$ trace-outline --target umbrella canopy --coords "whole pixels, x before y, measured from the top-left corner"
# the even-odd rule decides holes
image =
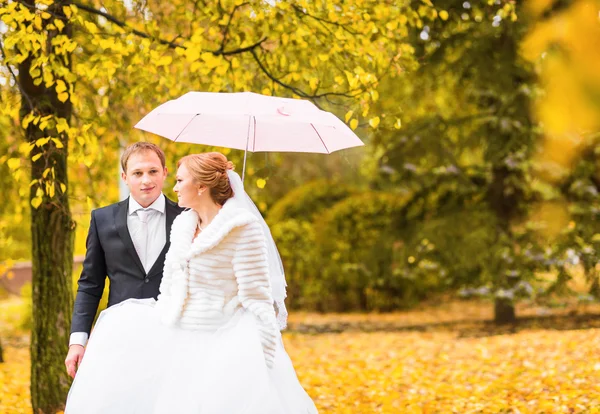
[[[297,152],[330,153],[341,149],[365,145],[347,125],[331,113],[321,110],[309,101],[268,96],[247,92],[231,93],[189,92],[177,99],[169,101],[157,107],[136,124],[136,128],[159,135],[174,141],[224,147],[255,152]]]

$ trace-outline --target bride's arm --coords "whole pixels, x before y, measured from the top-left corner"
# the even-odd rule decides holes
[[[238,286],[238,294],[241,304],[258,318],[262,344],[266,362],[268,366],[272,366],[275,354],[277,336],[279,332],[274,309],[268,270],[266,243],[262,228],[257,222],[252,222],[238,229],[235,253],[233,259],[233,267]]]

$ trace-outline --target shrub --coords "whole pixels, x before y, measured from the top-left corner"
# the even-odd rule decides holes
[[[320,250],[320,267],[323,290],[323,310],[330,311],[369,310],[389,310],[409,306],[419,297],[414,288],[414,282],[395,271],[397,258],[404,244],[398,229],[406,205],[411,195],[398,195],[383,193],[369,192],[363,194],[352,196],[336,204],[323,215],[322,221],[315,220],[317,246]]]
[[[345,185],[326,180],[317,180],[306,184],[288,192],[284,197],[272,206],[268,213],[267,219],[270,224],[275,224],[288,219],[311,221],[313,216],[320,213],[341,200],[356,192],[357,191]]]

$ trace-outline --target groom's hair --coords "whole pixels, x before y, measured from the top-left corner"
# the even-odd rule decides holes
[[[137,153],[147,151],[151,151],[155,153],[158,157],[164,169],[166,165],[166,160],[164,152],[156,145],[148,142],[138,142],[128,146],[124,151],[121,157],[121,166],[124,173],[127,173],[127,162],[131,155]]]

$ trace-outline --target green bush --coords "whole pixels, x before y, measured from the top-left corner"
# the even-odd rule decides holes
[[[267,219],[270,224],[276,224],[285,220],[291,219],[311,221],[313,216],[332,206],[357,191],[345,185],[326,180],[319,180],[310,182],[289,192],[280,200],[272,206],[268,213]]]
[[[407,202],[411,199],[410,195],[397,195],[384,193],[371,192],[352,196],[340,202],[324,213],[322,220],[314,220],[317,231],[316,242],[319,250],[323,303],[322,307],[324,311],[377,310],[385,311],[410,306],[427,291],[427,286],[416,286],[415,281],[405,277],[396,271],[399,266],[397,262],[404,245],[399,229]]]
[[[286,304],[288,308],[318,309],[319,294],[314,295],[315,290],[319,291],[319,281],[315,271],[317,261],[316,248],[314,238],[314,228],[312,223],[301,220],[289,219],[278,222],[270,228],[279,250],[285,270],[287,285],[287,297]]]

